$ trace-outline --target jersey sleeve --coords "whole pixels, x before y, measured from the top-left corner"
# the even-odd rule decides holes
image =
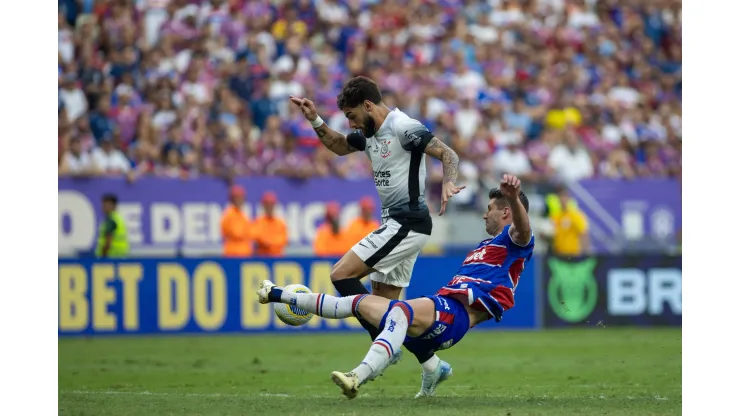
[[[396,133],[400,140],[402,146],[404,150],[412,152],[423,152],[428,144],[434,136],[422,123],[414,119],[405,119],[399,121],[396,125]]]
[[[535,242],[535,239],[533,231],[531,233],[530,239],[527,245],[523,246],[519,245],[512,240],[510,233],[511,229],[511,225],[507,225],[504,229],[505,240],[509,252],[514,253],[519,257],[523,257],[527,258],[532,254]]]
[[[366,139],[362,133],[362,132],[358,130],[351,133],[347,136],[347,140],[348,144],[359,151],[365,151],[366,147]]]

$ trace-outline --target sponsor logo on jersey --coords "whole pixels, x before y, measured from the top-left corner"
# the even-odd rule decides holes
[[[390,183],[391,173],[388,169],[384,171],[374,171],[374,175],[375,183],[376,186],[390,186]]]
[[[471,251],[464,261],[463,265],[475,263],[476,264],[487,264],[493,266],[501,266],[506,259],[508,252],[506,247],[494,245],[487,245]]]
[[[404,132],[404,136],[412,143],[414,147],[418,147],[420,143],[422,138],[421,135],[420,135],[415,132],[413,132],[409,133],[408,130]]]

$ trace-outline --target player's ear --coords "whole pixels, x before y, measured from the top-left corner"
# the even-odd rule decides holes
[[[365,100],[363,103],[364,108],[366,112],[370,113],[372,110],[375,104],[371,101],[369,100]]]

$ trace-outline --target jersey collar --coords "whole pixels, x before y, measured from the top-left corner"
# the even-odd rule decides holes
[[[400,111],[396,108],[387,114],[385,119],[381,125],[377,130],[373,136],[377,138],[378,135],[382,132],[384,128],[389,128],[390,124],[391,124],[389,120],[391,118],[392,114],[398,111]]]

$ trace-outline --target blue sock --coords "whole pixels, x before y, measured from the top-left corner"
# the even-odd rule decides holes
[[[268,299],[270,302],[279,303],[281,302],[281,298],[283,290],[284,289],[280,289],[273,287],[268,294]]]

